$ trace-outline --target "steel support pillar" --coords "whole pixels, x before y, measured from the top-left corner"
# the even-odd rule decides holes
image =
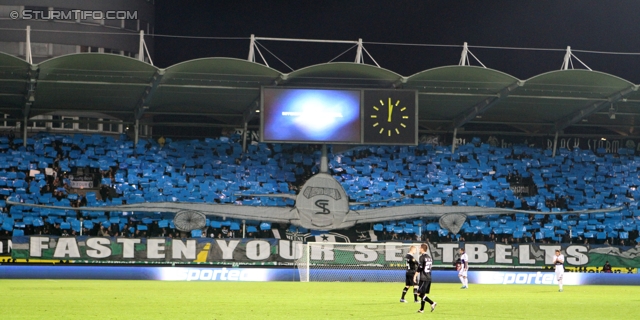
[[[22,133],[23,142],[23,146],[26,147],[27,145],[27,122],[28,118],[25,114],[24,119],[24,120],[22,124],[23,134]]]
[[[568,70],[571,63],[571,55],[572,55],[570,46],[567,46],[567,49],[564,57],[562,67],[561,65],[561,70]]]
[[[457,128],[454,128],[452,144],[451,153],[453,154],[455,152],[457,136]]]
[[[243,153],[246,153],[247,147],[247,133],[248,123],[246,122],[244,122],[243,133],[242,138],[242,147]]]
[[[469,64],[468,61],[468,46],[467,42],[464,42],[463,47],[462,53],[461,54],[461,58],[459,62],[460,67],[461,66],[465,66]]]
[[[326,144],[322,144],[322,149],[320,171],[320,173],[328,173],[328,161],[327,150],[327,146]]]
[[[29,25],[26,28],[26,33],[25,52],[25,61],[31,64],[33,63],[32,59],[32,55],[31,44],[30,35],[31,29]]]
[[[357,47],[356,54],[355,63],[362,64],[363,62],[363,57],[362,53],[363,49],[362,39],[360,38],[357,43]]]
[[[144,31],[140,29],[139,49],[139,52],[138,57],[139,61],[145,62],[144,61]]]
[[[254,50],[255,42],[255,35],[253,34],[251,34],[250,41],[250,46],[249,50],[248,59],[247,60],[251,62],[255,62],[255,54]]]
[[[134,128],[134,145],[137,146],[139,141],[139,120],[136,119],[135,121]]]
[[[552,157],[555,158],[557,148],[558,132],[557,130],[555,133],[554,141],[553,146],[553,148]]]

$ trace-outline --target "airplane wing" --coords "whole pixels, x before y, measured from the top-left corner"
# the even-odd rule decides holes
[[[440,217],[446,214],[463,214],[467,216],[479,216],[497,214],[512,214],[516,213],[535,214],[553,215],[560,214],[575,214],[605,212],[610,212],[622,210],[624,208],[618,207],[603,209],[573,211],[551,212],[543,212],[501,208],[491,208],[471,206],[455,206],[433,205],[410,205],[406,206],[398,206],[370,209],[366,209],[357,211],[351,210],[347,215],[345,222],[354,223],[368,223],[416,218],[427,217]]]
[[[227,204],[192,203],[170,202],[153,202],[112,206],[88,207],[81,207],[77,208],[71,207],[21,203],[8,200],[6,204],[32,207],[65,210],[97,211],[110,212],[108,211],[121,212],[172,212],[176,213],[184,211],[193,211],[200,212],[208,216],[215,216],[225,218],[231,218],[245,220],[250,220],[267,221],[279,223],[289,223],[295,220],[299,220],[299,216],[297,209],[289,207],[255,206],[246,206]]]
[[[236,193],[235,196],[250,197],[263,197],[280,198],[284,198],[294,200],[296,200],[296,195],[294,194],[250,194]]]
[[[377,200],[364,202],[349,202],[350,207],[351,206],[358,205],[365,205],[375,203],[384,202],[395,201],[399,201],[406,197],[400,197],[398,198],[393,198]]]

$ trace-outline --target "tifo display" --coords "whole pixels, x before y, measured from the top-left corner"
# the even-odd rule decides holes
[[[634,245],[638,234],[638,165],[633,150],[621,148],[614,154],[601,151],[560,149],[555,158],[546,150],[525,146],[498,148],[478,141],[459,146],[453,154],[448,147],[423,144],[416,146],[369,146],[343,152],[328,152],[330,179],[345,190],[339,196],[349,210],[366,212],[370,208],[381,208],[393,213],[412,206],[459,212],[472,210],[499,211],[505,209],[526,210],[529,214],[511,211],[504,215],[469,216],[458,225],[458,234],[440,226],[437,216],[396,220],[389,215],[388,221],[338,231],[351,241],[428,240],[432,242],[481,241],[517,243],[578,242],[582,245]],[[25,205],[11,205],[4,199],[1,228],[5,237],[36,234],[60,236],[69,235],[148,237],[238,238],[243,236],[243,220],[208,217],[202,230],[183,235],[173,227],[173,214],[155,208],[149,212],[125,211],[104,211],[103,206],[132,205],[143,206],[147,203],[233,205],[239,210],[289,209],[295,205],[297,197],[306,199],[305,190],[299,190],[319,170],[321,153],[317,146],[270,143],[254,143],[243,154],[238,135],[205,140],[169,141],[162,145],[147,139],[136,146],[124,137],[118,140],[104,136],[38,134],[27,140],[27,147],[18,147],[6,138],[0,140],[4,171],[0,175],[2,197]],[[319,235],[308,229],[285,224],[245,220],[244,236],[264,238],[289,237],[303,241]],[[308,210],[319,217],[326,217],[327,203],[311,201],[323,188],[309,188]],[[87,177],[100,186],[100,190],[72,190],[69,183],[72,175]],[[54,205],[64,209],[33,208],[26,205]],[[611,212],[578,213],[583,210],[602,210]]]

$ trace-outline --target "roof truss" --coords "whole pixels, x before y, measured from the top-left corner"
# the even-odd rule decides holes
[[[621,91],[617,92],[610,96],[605,99],[607,100],[592,103],[560,120],[556,122],[554,128],[556,132],[561,131],[573,124],[580,122],[584,118],[594,113],[599,111],[608,106],[622,99],[626,96],[637,90],[638,86],[632,85]]]
[[[453,128],[457,128],[461,127],[465,124],[473,119],[478,115],[482,114],[500,101],[505,98],[515,89],[521,85],[521,81],[516,81],[503,89],[499,92],[493,97],[488,97],[465,111],[453,120]]]

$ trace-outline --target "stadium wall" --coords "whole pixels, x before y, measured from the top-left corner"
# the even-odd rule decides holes
[[[173,281],[300,281],[298,269],[288,268],[201,268],[165,267],[79,266],[13,266],[1,265],[0,270],[0,279],[83,279],[106,280],[150,280]],[[468,275],[471,284],[536,285],[552,285],[557,283],[553,272],[534,272],[470,271]],[[400,283],[404,281],[404,270],[371,270],[337,269],[323,269],[321,270],[311,270],[311,279],[321,278],[325,281],[345,281],[365,282],[369,279],[382,279],[383,281]],[[566,273],[564,277],[564,285],[640,285],[640,274]],[[457,271],[435,270],[433,274],[434,283],[458,283]]]

